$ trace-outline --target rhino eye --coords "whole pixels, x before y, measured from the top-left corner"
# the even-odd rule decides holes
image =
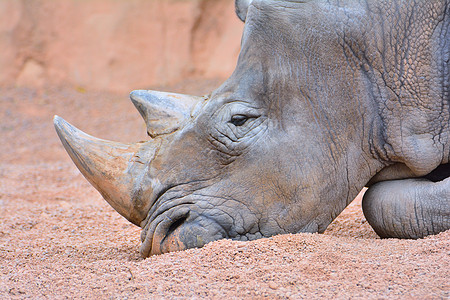
[[[231,117],[230,123],[231,123],[236,126],[240,126],[244,125],[249,118],[250,117],[248,117],[244,115],[235,115]]]

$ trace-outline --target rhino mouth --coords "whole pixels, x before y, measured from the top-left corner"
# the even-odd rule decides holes
[[[214,218],[203,211],[193,202],[180,200],[179,203],[163,204],[152,213],[149,213],[148,219],[141,234],[142,246],[141,244],[140,252],[143,257],[177,251],[185,250],[191,248],[199,248],[212,241],[224,238],[228,238],[227,230]]]
[[[206,182],[201,182],[201,187],[194,192],[185,192],[192,189],[192,183],[168,189],[160,195],[149,212],[145,221],[141,235],[142,244],[140,248],[140,254],[144,257],[170,252],[202,247],[210,242],[226,238],[234,240],[249,241],[273,235],[268,231],[261,228],[260,219],[238,200],[215,196],[208,193],[205,189]],[[195,187],[199,187],[196,181]]]

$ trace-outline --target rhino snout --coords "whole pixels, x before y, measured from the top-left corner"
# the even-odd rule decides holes
[[[225,229],[212,217],[198,213],[190,208],[188,204],[181,207],[178,206],[157,217],[146,225],[142,233],[142,243],[140,251],[142,256],[145,257],[152,255],[185,250],[191,248],[198,248],[202,247],[208,243],[217,240],[228,237]]]

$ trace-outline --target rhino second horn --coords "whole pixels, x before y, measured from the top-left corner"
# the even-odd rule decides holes
[[[138,110],[146,123],[148,135],[154,138],[159,135],[168,134],[173,132],[180,128],[190,117],[193,109],[204,97],[199,97],[181,94],[144,90],[136,90],[130,93],[130,99]]]
[[[145,143],[127,144],[112,142],[93,137],[79,130],[58,116],[54,116],[54,123],[57,133],[63,145],[71,158],[85,178],[96,188],[107,202],[118,212],[128,220],[134,224],[139,226],[146,216],[150,208],[149,197],[140,197],[144,194],[140,188],[145,174],[145,169],[151,159],[143,157],[146,155],[152,155],[151,146]]]

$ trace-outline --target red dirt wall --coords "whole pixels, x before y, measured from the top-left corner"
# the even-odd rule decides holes
[[[83,89],[105,90],[118,92],[158,85],[174,84],[188,77],[221,78],[229,76],[234,69],[238,53],[243,24],[235,17],[233,0],[130,0],[126,1],[104,0],[92,0],[88,1],[70,0],[61,1],[45,0],[26,1],[22,0],[2,0],[0,4],[0,82],[0,86],[22,86],[41,87],[67,84]]]

